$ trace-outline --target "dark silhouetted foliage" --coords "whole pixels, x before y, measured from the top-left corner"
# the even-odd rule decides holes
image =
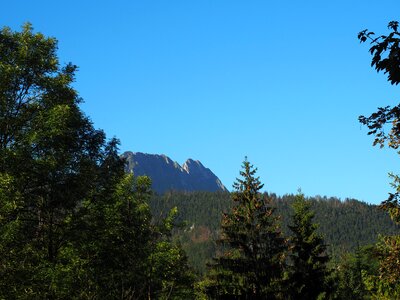
[[[288,292],[290,299],[297,299],[295,300],[307,299],[311,300],[323,295],[326,296],[329,291],[329,286],[327,280],[329,273],[327,266],[329,258],[326,252],[326,246],[322,236],[317,231],[318,226],[313,222],[314,214],[311,210],[311,206],[310,202],[305,200],[304,195],[299,194],[292,205],[294,212],[291,218],[291,224],[288,226],[290,230],[289,247],[289,256],[288,269],[289,277],[286,283],[289,285]]]

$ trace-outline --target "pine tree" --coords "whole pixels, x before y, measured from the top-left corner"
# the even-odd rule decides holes
[[[222,247],[222,254],[214,260],[209,277],[207,292],[212,298],[223,299],[276,299],[281,291],[279,283],[282,276],[284,255],[286,247],[285,240],[282,236],[277,223],[277,218],[273,215],[274,209],[270,205],[268,198],[259,191],[264,187],[257,176],[255,178],[256,169],[246,159],[243,163],[243,169],[240,173],[241,177],[234,185],[235,191],[231,194],[234,205],[231,212],[223,215],[222,224],[222,236],[219,242]]]
[[[326,246],[321,235],[316,232],[318,225],[313,223],[314,214],[310,209],[310,203],[305,200],[303,195],[299,194],[293,205],[294,213],[292,217],[292,225],[288,226],[292,233],[290,240],[289,270],[289,279],[290,295],[292,299],[306,299],[308,300],[317,299],[320,294],[327,292],[326,283],[328,272],[326,264],[330,260],[326,253]]]

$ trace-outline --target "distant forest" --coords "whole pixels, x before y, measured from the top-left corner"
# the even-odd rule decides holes
[[[226,192],[171,192],[160,195],[153,195],[150,202],[153,218],[157,221],[165,217],[172,208],[177,207],[178,211],[176,221],[178,226],[174,231],[174,238],[179,240],[188,255],[189,261],[196,272],[202,274],[206,273],[206,265],[216,254],[217,248],[216,241],[220,232],[222,213],[230,210],[232,206],[231,195]],[[355,252],[358,248],[376,243],[379,235],[400,235],[400,226],[393,223],[388,214],[377,206],[353,199],[346,199],[342,201],[336,197],[317,196],[305,198],[311,202],[311,208],[315,213],[315,221],[319,226],[317,231],[322,234],[327,245],[327,251],[334,260],[338,261],[349,252]],[[282,231],[287,235],[291,216],[293,212],[291,206],[296,199],[296,195],[290,195],[278,196],[272,193],[264,195],[271,199],[276,210],[275,214],[281,217],[279,221]]]

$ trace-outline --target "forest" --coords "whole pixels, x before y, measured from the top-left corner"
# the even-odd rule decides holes
[[[222,212],[227,212],[232,208],[231,193],[215,192],[170,192],[162,195],[153,195],[150,199],[150,207],[154,220],[161,219],[172,209],[176,207],[178,211],[176,218],[176,227],[173,232],[173,238],[179,241],[187,254],[191,266],[197,273],[206,274],[206,265],[216,254],[217,246],[215,242],[219,237]],[[339,263],[341,259],[349,253],[354,253],[359,249],[376,243],[380,235],[396,235],[400,233],[400,227],[392,222],[388,214],[375,205],[368,204],[354,199],[346,199],[342,201],[334,197],[308,197],[304,199],[309,202],[311,210],[315,213],[314,223],[318,224],[317,233],[322,235],[327,246],[327,252],[333,262]],[[288,195],[280,196],[265,193],[264,197],[270,200],[276,215],[280,217],[279,226],[285,235],[290,235],[289,226],[291,222],[292,206],[298,195]]]
[[[57,53],[57,40],[35,32],[30,24],[25,24],[19,32],[6,27],[0,30],[0,299],[400,299],[400,201],[400,177],[392,175],[395,191],[377,207],[352,199],[341,200],[327,197],[306,197],[302,194],[280,196],[263,192],[264,186],[257,175],[257,168],[245,157],[231,193],[173,192],[157,195],[151,191],[151,178],[125,173],[117,138],[107,139],[104,131],[96,128],[80,107],[82,100],[73,86],[77,67],[72,64],[61,65]],[[387,74],[389,83],[396,86],[400,81],[400,35],[397,21],[389,22],[390,34],[377,37],[367,29],[359,33],[360,42],[371,42],[372,67]],[[398,150],[400,143],[400,105],[383,107],[369,117],[361,116],[359,120],[375,138],[374,144]]]

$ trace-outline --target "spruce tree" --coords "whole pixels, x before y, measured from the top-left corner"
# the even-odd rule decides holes
[[[222,253],[214,260],[207,285],[206,291],[212,298],[223,299],[277,299],[281,291],[279,284],[282,276],[284,256],[286,247],[285,240],[282,236],[277,223],[277,218],[273,215],[274,210],[265,194],[260,193],[263,185],[255,174],[257,170],[246,159],[243,163],[243,169],[240,173],[241,177],[233,186],[235,190],[232,194],[233,207],[230,213],[224,213],[222,221],[222,235],[219,242]]]
[[[290,240],[289,271],[289,277],[290,297],[297,300],[304,299],[310,300],[317,299],[319,295],[327,291],[326,279],[328,274],[326,263],[330,260],[326,253],[326,246],[321,235],[317,233],[318,224],[313,223],[314,214],[311,210],[310,203],[305,200],[303,195],[299,194],[293,204],[294,213],[292,217],[292,225],[288,226],[292,233]]]

